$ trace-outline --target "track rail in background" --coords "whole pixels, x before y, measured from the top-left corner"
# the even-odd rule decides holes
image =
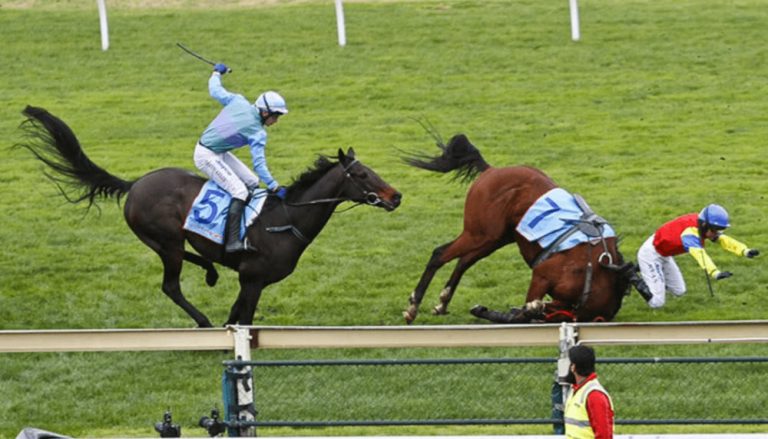
[[[447,325],[425,326],[271,327],[259,326],[194,329],[111,329],[89,330],[12,330],[0,331],[0,353],[31,352],[120,351],[225,350],[323,348],[376,348],[557,346],[561,339],[561,330],[565,327],[573,328],[580,343],[621,345],[644,344],[759,343],[768,342],[768,320],[745,321],[634,323],[550,324],[518,325]]]
[[[29,352],[74,352],[97,351],[166,351],[183,350],[187,351],[204,350],[234,350],[233,330],[224,327],[216,329],[115,329],[93,330],[18,330],[0,331],[0,353]]]

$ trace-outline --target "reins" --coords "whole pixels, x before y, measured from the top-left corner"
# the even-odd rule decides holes
[[[359,163],[358,159],[354,159],[343,168],[344,177],[348,179],[356,187],[361,190],[363,196],[363,200],[355,200],[338,197],[317,199],[304,202],[292,203],[281,200],[281,205],[285,213],[288,223],[287,225],[279,226],[266,227],[266,231],[272,233],[277,233],[289,231],[298,239],[306,244],[312,242],[294,225],[286,206],[295,207],[301,207],[335,203],[346,201],[351,201],[355,203],[351,206],[341,211],[335,211],[332,213],[342,213],[364,204],[376,206],[383,202],[378,194],[366,190],[354,179],[349,171],[354,164]]]
[[[356,159],[355,159],[343,168],[344,176],[363,193],[363,201],[346,199],[338,197],[317,199],[304,202],[294,203],[284,202],[284,204],[293,207],[299,207],[348,201],[352,201],[356,203],[355,205],[340,212],[344,212],[363,203],[374,206],[382,203],[381,198],[376,193],[365,190],[352,176],[349,170],[353,165],[360,162]]]
[[[292,232],[293,235],[301,241],[308,245],[311,242],[298,228],[294,226],[289,213],[284,203],[281,203],[281,207],[282,206],[289,224],[288,225],[267,227],[264,229],[268,232],[273,233],[278,233],[288,231]]]

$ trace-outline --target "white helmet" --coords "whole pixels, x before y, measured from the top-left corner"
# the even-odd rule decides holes
[[[274,91],[268,91],[261,94],[256,100],[254,104],[259,110],[271,113],[287,114],[288,110],[284,98]]]

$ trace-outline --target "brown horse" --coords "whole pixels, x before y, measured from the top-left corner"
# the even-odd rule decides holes
[[[283,279],[292,273],[301,255],[323,228],[339,204],[346,201],[377,206],[392,212],[400,203],[401,195],[374,172],[357,160],[351,147],[346,154],[339,148],[337,163],[321,155],[314,167],[306,171],[289,187],[285,202],[275,197],[268,198],[259,217],[246,231],[249,251],[232,254],[225,253],[222,245],[185,230],[182,225],[206,179],[184,170],[169,168],[153,171],[134,181],[125,181],[103,170],[88,159],[71,129],[62,121],[43,109],[28,106],[23,113],[28,119],[25,127],[33,140],[23,145],[60,176],[48,175],[55,181],[83,191],[74,199],[61,192],[73,203],[87,200],[90,208],[97,198],[120,198],[127,194],[124,210],[126,222],[137,237],[159,255],[164,267],[162,291],[193,318],[200,328],[212,326],[208,318],[187,301],[180,288],[180,275],[184,259],[206,269],[206,282],[212,287],[219,277],[213,263],[219,263],[239,272],[240,293],[232,307],[226,324],[251,324],[263,288]],[[190,244],[198,254],[185,251],[185,242]]]
[[[529,241],[517,229],[518,224],[531,206],[545,193],[558,187],[554,181],[540,170],[525,166],[495,168],[486,163],[479,151],[464,135],[455,135],[445,147],[437,134],[432,133],[443,153],[439,157],[411,154],[403,159],[412,166],[443,173],[453,171],[466,181],[476,179],[467,193],[464,211],[464,229],[457,239],[435,248],[423,274],[410,298],[410,306],[402,313],[407,323],[413,322],[428,286],[437,270],[453,259],[458,259],[456,267],[440,294],[440,304],[433,309],[434,314],[445,314],[462,276],[475,263],[507,244],[516,243],[524,260],[532,270],[532,277],[523,308],[504,312],[491,311],[479,305],[471,310],[473,315],[499,323],[513,323],[575,321],[609,321],[616,315],[633,279],[637,279],[634,264],[624,262],[615,237],[603,237],[603,229],[608,223],[590,211],[582,199],[580,206],[585,215],[573,227],[583,231],[593,239],[562,251],[554,251],[557,246],[542,248],[539,243]],[[552,298],[552,302],[542,302],[547,294]]]

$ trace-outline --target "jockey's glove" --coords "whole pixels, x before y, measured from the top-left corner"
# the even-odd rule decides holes
[[[724,271],[720,272],[721,271],[716,271],[713,276],[715,280],[720,280],[728,278],[732,276],[733,275],[732,273],[728,271]]]
[[[744,255],[748,258],[753,258],[759,255],[759,250],[755,249],[747,249],[744,251]]]
[[[278,186],[274,191],[271,191],[272,195],[274,195],[283,200],[285,199],[287,193],[287,189],[286,188],[282,186]]]
[[[215,63],[213,70],[223,75],[229,72],[230,70],[225,64],[221,63],[217,63],[216,65]]]

